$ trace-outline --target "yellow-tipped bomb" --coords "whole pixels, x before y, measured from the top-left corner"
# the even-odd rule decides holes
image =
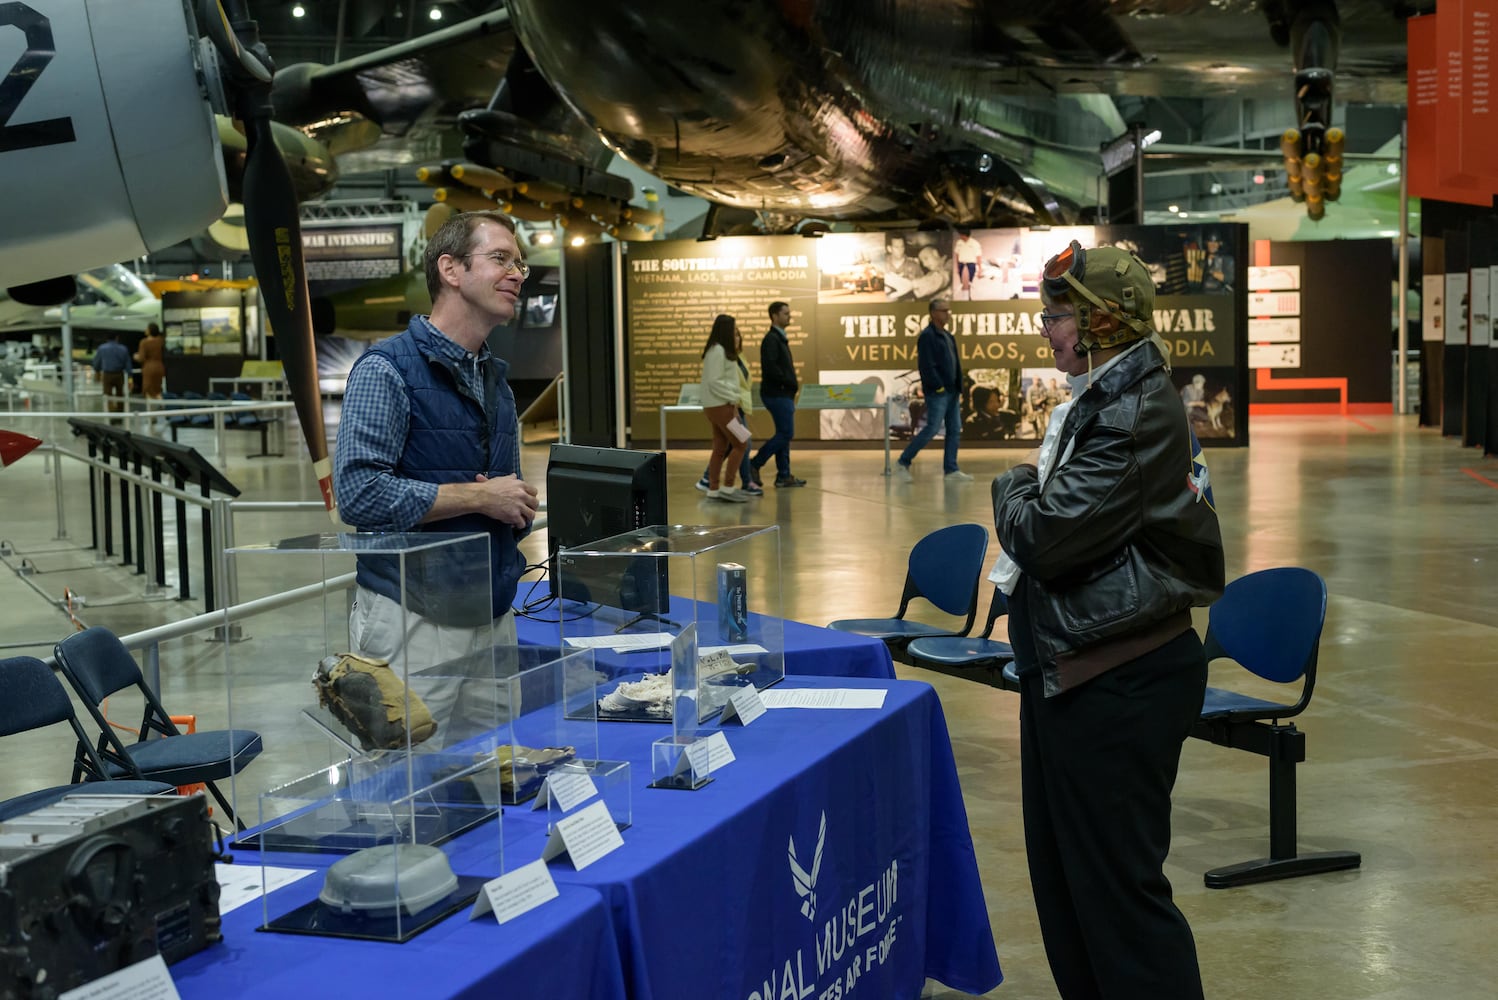
[[[1301,135],[1297,129],[1288,129],[1282,135],[1280,144],[1286,172],[1288,189],[1292,200],[1298,203],[1305,200],[1302,173],[1302,162],[1300,158],[1300,147]]]
[[[657,209],[634,206],[627,206],[622,213],[623,217],[632,223],[643,226],[658,226],[664,223],[664,212]]]
[[[449,205],[460,211],[479,211],[492,210],[496,207],[496,203],[480,194],[464,188],[446,187],[439,187],[434,190],[433,196],[438,202]]]
[[[1345,134],[1342,129],[1333,127],[1326,131],[1323,146],[1323,191],[1327,201],[1335,201],[1339,199],[1343,167],[1343,154],[1345,146]]]
[[[557,213],[549,207],[535,203],[523,198],[517,198],[501,202],[499,206],[500,210],[513,217],[527,221],[540,222],[549,222],[553,220]]]
[[[653,240],[653,230],[649,227],[639,225],[632,223],[624,223],[612,227],[608,230],[610,235],[620,240],[633,241]]]
[[[602,219],[615,219],[621,217],[621,203],[616,200],[597,195],[583,195],[571,197],[570,202],[571,208]]]
[[[1311,153],[1304,158],[1304,190],[1308,216],[1317,221],[1325,215],[1323,180],[1323,160],[1319,154]]]
[[[417,180],[434,187],[439,187],[449,185],[453,179],[451,171],[458,161],[446,160],[438,164],[419,167],[416,171]]]
[[[471,163],[460,163],[453,166],[451,170],[452,177],[467,186],[484,191],[492,196],[493,192],[510,190],[515,184],[501,172]]]
[[[440,229],[442,225],[456,213],[455,207],[439,202],[429,207],[423,218],[423,233],[427,239],[431,239]]]
[[[527,181],[516,184],[514,190],[534,202],[546,204],[558,203],[567,204],[570,200],[570,192],[563,186],[547,182],[535,181]]]

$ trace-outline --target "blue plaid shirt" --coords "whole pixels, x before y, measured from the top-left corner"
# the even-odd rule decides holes
[[[377,354],[361,358],[351,371],[347,382],[335,444],[334,466],[335,492],[347,522],[367,531],[406,531],[419,524],[437,500],[438,484],[403,478],[394,472],[405,450],[411,411],[404,381],[390,360]],[[434,339],[442,356],[457,362],[463,379],[476,398],[484,398],[480,366],[490,362],[491,354],[486,344],[475,355],[445,336],[423,315],[416,318],[439,336]],[[517,434],[513,465],[516,475],[521,474]]]

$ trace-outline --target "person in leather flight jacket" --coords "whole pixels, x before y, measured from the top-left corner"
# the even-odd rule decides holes
[[[1171,794],[1184,741],[1202,706],[1208,665],[1189,610],[1215,601],[1224,587],[1223,548],[1205,465],[1151,322],[1155,289],[1144,262],[1117,247],[1083,249],[1075,242],[1047,264],[1042,289],[1044,333],[1074,394],[1052,419],[1061,422],[1051,454],[1016,466],[992,484],[996,534],[1012,566],[1009,633],[1021,682],[1022,801],[1030,876],[1050,968],[1062,998],[1202,998],[1194,937],[1162,869],[1170,844]]]

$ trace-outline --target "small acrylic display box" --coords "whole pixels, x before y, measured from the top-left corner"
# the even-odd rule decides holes
[[[632,825],[631,767],[629,761],[574,761],[564,765],[550,776],[547,800],[547,833],[551,831],[558,821],[601,798],[618,829],[622,831]],[[576,781],[582,776],[587,776],[596,791],[596,795],[575,802],[565,801],[559,790],[564,782]]]
[[[560,551],[556,560],[561,632],[565,645],[595,649],[600,674],[598,720],[672,723],[676,735],[689,735],[720,712],[735,689],[749,684],[764,690],[784,677],[784,623],[783,619],[778,526],[651,526]],[[674,644],[689,632],[696,654],[671,676]]]
[[[510,805],[534,799],[550,771],[565,764],[595,761],[598,755],[596,672],[594,650],[538,646],[499,646],[417,673],[412,686],[420,692],[456,687],[461,693],[457,700],[470,706],[494,692],[493,703],[480,707],[478,727],[456,734],[461,740],[455,745],[473,754],[475,760],[485,757],[497,761],[501,770],[501,803]],[[478,728],[498,718],[497,728]]]
[[[434,667],[493,649],[489,538],[484,534],[404,533],[324,533],[224,550],[227,577],[236,580],[240,603],[300,588],[302,600],[222,631],[230,727],[261,734],[264,752],[230,780],[231,803],[239,814],[265,790],[284,786],[313,767],[341,764],[371,751],[383,754],[437,752],[481,733],[495,733],[506,720],[501,715],[503,678],[481,678],[474,667],[462,686],[443,686],[420,677]],[[394,657],[380,657],[380,635],[404,635],[412,637]],[[382,596],[354,607],[355,572]],[[492,690],[489,696],[468,699],[467,694],[482,685]],[[370,664],[344,655],[350,653],[382,660]],[[362,636],[368,648],[360,649],[350,634]],[[400,794],[411,795],[420,785],[411,782]]]
[[[486,881],[504,869],[500,812],[492,804],[500,793],[501,774],[498,761],[490,757],[475,763],[469,754],[426,753],[371,756],[328,767],[261,794],[258,831],[262,872],[262,930],[401,942],[471,903]],[[319,870],[277,889],[274,885],[290,854],[304,857]]]

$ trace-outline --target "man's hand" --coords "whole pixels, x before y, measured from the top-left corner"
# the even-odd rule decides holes
[[[535,487],[513,475],[491,479],[479,473],[475,478],[476,483],[483,487],[479,499],[479,512],[521,530],[528,528],[534,520],[539,507],[538,492]]]

